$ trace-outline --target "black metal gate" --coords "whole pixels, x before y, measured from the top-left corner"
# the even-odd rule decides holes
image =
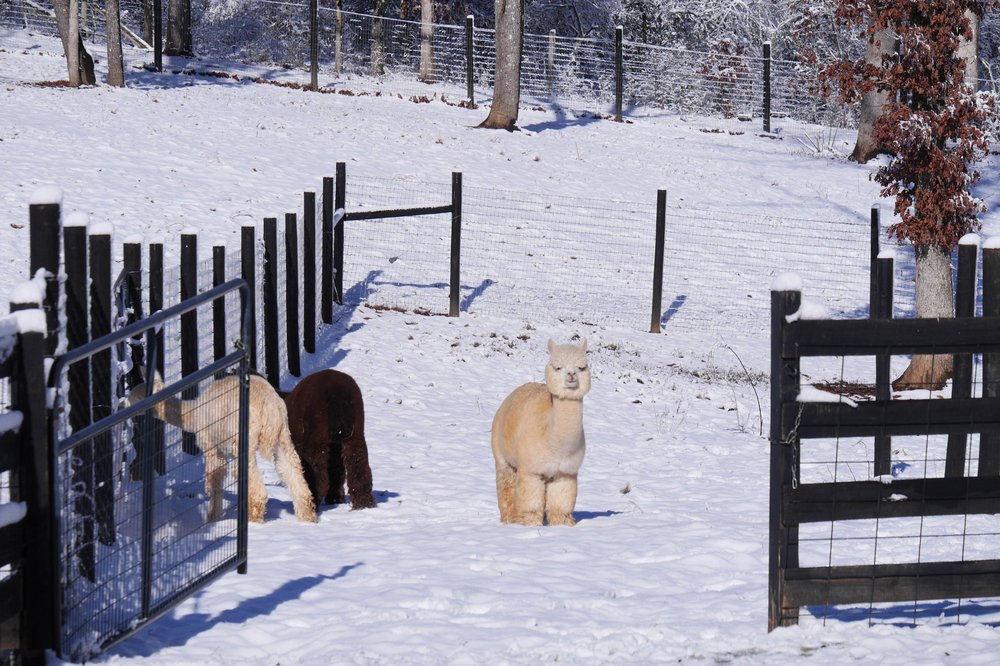
[[[249,360],[245,348],[250,323],[247,283],[237,278],[74,349],[55,360],[49,382],[55,396],[52,433],[53,510],[57,523],[54,548],[57,565],[52,588],[59,627],[56,650],[64,659],[85,660],[139,629],[233,568],[245,571],[247,556],[247,500]],[[128,389],[126,377],[133,376],[131,348],[144,340],[145,378],[154,378],[158,332],[200,307],[207,307],[238,292],[242,306],[241,329],[228,354],[133,404],[121,399]],[[185,432],[170,423],[170,409],[181,408],[201,387],[231,373],[240,378],[231,394],[214,407],[213,418],[228,418],[238,424],[236,459],[223,489],[223,512],[216,520],[208,521],[203,457],[197,447],[184,446]],[[72,429],[73,391],[91,388],[73,386],[74,368],[90,367],[95,375],[107,372],[121,395],[112,397],[106,416],[85,427]]]

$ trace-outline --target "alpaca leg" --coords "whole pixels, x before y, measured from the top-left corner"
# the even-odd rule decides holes
[[[248,467],[249,467],[248,480],[248,520],[257,523],[264,523],[265,511],[268,498],[266,487],[259,469],[256,456],[255,447],[251,447],[251,452]]]
[[[515,506],[514,501],[516,477],[516,471],[511,467],[502,463],[498,463],[496,467],[496,476],[497,500],[500,513],[500,518],[502,523],[510,523],[514,521],[515,515]]]
[[[544,479],[536,474],[527,473],[522,470],[516,473],[515,494],[515,513],[513,522],[526,525],[543,525],[543,520],[546,485]]]
[[[312,493],[305,481],[300,460],[286,431],[278,444],[276,451],[275,463],[277,471],[283,483],[290,493],[296,517],[299,521],[317,522],[317,518]]]
[[[338,439],[334,439],[328,442],[324,450],[323,466],[325,477],[325,484],[319,494],[327,504],[335,505],[344,503],[346,499],[344,488],[345,484],[345,472],[342,455],[343,443]]]
[[[227,471],[225,460],[219,456],[215,446],[206,447],[205,458],[205,490],[209,497],[209,503],[207,513],[207,521],[217,521],[222,517],[223,489]]]
[[[575,506],[577,491],[577,476],[563,474],[556,477],[547,485],[546,490],[545,510],[549,525],[575,525],[576,521],[573,516],[573,510]]]
[[[376,502],[372,492],[372,476],[368,460],[368,453],[367,446],[364,436],[355,434],[346,438],[343,444],[342,459],[352,510],[376,507]]]

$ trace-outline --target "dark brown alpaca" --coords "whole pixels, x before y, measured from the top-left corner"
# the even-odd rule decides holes
[[[301,460],[306,480],[318,508],[320,503],[339,504],[345,501],[344,487],[346,482],[352,510],[375,507],[376,503],[372,493],[372,480],[364,431],[364,406],[360,389],[352,377],[340,371],[328,369],[310,374],[301,380],[292,391],[284,396],[292,440]]]

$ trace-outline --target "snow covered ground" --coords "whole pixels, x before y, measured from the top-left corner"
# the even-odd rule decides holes
[[[809,663],[994,664],[1000,645],[1000,600],[964,600],[959,616],[953,603],[931,604],[941,615],[909,626],[905,608],[882,624],[803,617],[799,626],[767,633],[768,403],[769,340],[738,320],[706,317],[701,327],[655,334],[588,321],[473,313],[452,319],[362,306],[344,310],[320,333],[320,351],[303,359],[305,371],[335,366],[355,376],[365,395],[370,459],[379,506],[375,510],[323,509],[318,525],[296,523],[287,494],[270,469],[268,522],[250,527],[249,573],[230,574],[95,661],[118,664],[491,664]],[[863,224],[878,194],[867,167],[846,161],[854,137],[840,131],[831,153],[811,151],[808,139],[827,130],[788,125],[778,140],[746,134],[706,133],[695,120],[649,114],[622,125],[558,109],[524,109],[518,134],[473,129],[486,112],[395,97],[324,95],[218,79],[130,72],[129,88],[64,89],[27,84],[66,78],[57,42],[20,33],[0,32],[0,283],[10,286],[27,275],[27,203],[37,187],[60,186],[67,211],[86,212],[94,222],[113,222],[117,238],[140,235],[173,243],[182,229],[194,226],[210,239],[235,242],[242,223],[296,208],[301,194],[345,160],[352,174],[405,181],[442,180],[462,170],[467,185],[645,202],[665,187],[673,200],[743,213],[815,218],[854,216]],[[541,380],[547,339],[566,340],[587,338],[594,381],[583,412],[588,444],[573,529],[499,525],[489,444],[491,416],[505,395],[522,382]],[[807,290],[857,257],[830,256],[804,277]],[[988,198],[998,170],[989,165],[981,190]],[[730,279],[722,273],[708,289],[725,294]],[[595,294],[595,312],[608,301]],[[985,236],[995,229],[987,215]]]

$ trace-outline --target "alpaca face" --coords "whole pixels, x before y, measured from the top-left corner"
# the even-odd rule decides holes
[[[557,345],[550,339],[549,344],[550,359],[545,371],[548,390],[557,398],[581,400],[589,390],[591,385],[591,379],[588,360],[586,354],[586,340],[579,346],[569,344]]]

